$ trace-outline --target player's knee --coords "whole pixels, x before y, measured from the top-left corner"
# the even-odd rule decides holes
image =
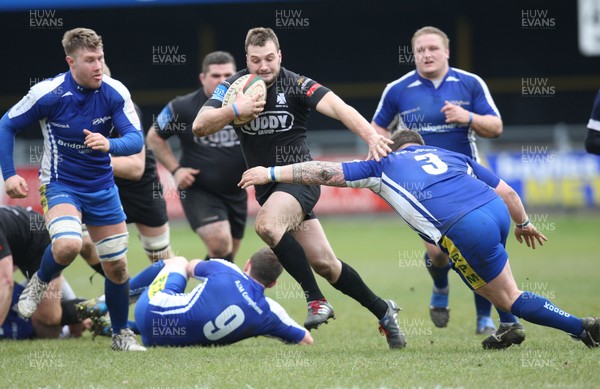
[[[255,231],[261,238],[265,243],[271,247],[275,246],[275,242],[278,242],[283,234],[278,232],[275,225],[270,221],[264,218],[256,219],[255,226]]]
[[[432,255],[430,253],[430,260],[435,267],[444,267],[448,265],[449,261],[448,255],[442,252],[439,252]]]
[[[118,261],[125,258],[128,246],[129,236],[128,231],[123,233],[117,234],[109,236],[95,243],[98,254],[101,262],[109,262]]]
[[[140,238],[142,246],[146,254],[151,260],[155,261],[161,259],[170,258],[174,256],[173,252],[170,245],[170,233],[168,228],[164,233],[154,237],[148,237],[140,234]]]
[[[231,239],[228,239],[228,237],[215,237],[209,240],[205,240],[208,247],[209,256],[213,258],[224,258],[231,255],[232,249],[232,244]]]
[[[52,243],[53,256],[59,261],[63,260],[72,261],[80,252],[82,244],[82,227],[81,222],[77,217],[69,215],[57,217],[51,220],[48,225],[48,230]]]
[[[103,269],[107,277],[115,284],[120,285],[126,282],[129,278],[127,270],[127,264],[125,258],[115,261],[106,261],[102,262]]]

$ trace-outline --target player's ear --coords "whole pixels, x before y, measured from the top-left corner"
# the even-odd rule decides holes
[[[73,66],[74,62],[74,58],[70,56],[66,56],[65,59],[66,61],[70,67]]]
[[[202,85],[204,85],[204,81],[206,77],[204,73],[202,71],[200,74],[199,72],[198,78]]]
[[[250,259],[248,259],[245,264],[243,271],[246,273],[249,273],[251,268],[251,266]]]

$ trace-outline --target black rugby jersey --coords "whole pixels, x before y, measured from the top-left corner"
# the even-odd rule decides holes
[[[33,262],[38,262],[38,267],[42,257],[37,257],[31,253],[45,249],[50,242],[49,234],[45,226],[43,215],[32,210],[17,206],[2,205],[0,208],[0,259],[12,255],[14,265],[23,268],[30,268]]]
[[[158,135],[165,139],[177,134],[180,140],[182,149],[180,161],[181,166],[194,168],[202,170],[197,176],[193,186],[218,194],[235,194],[243,191],[237,185],[246,167],[240,147],[240,143],[235,131],[231,126],[227,126],[216,133],[205,137],[196,137],[192,131],[192,124],[198,112],[207,99],[202,88],[194,92],[183,96],[179,96],[169,102],[157,117],[154,126]]]
[[[282,67],[275,83],[268,88],[265,107],[258,117],[249,123],[235,128],[239,138],[248,167],[261,166],[271,166],[284,165],[312,160],[306,141],[306,136],[309,113],[330,90],[310,78],[299,75]],[[211,98],[204,104],[219,109],[222,105],[222,97],[233,82],[249,72],[245,68],[221,83]],[[274,184],[268,184],[256,187],[256,196],[258,200],[268,193]]]

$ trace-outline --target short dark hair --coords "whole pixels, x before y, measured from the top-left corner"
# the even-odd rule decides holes
[[[227,64],[232,63],[234,66],[234,70],[236,67],[236,63],[234,58],[229,52],[221,51],[216,51],[208,54],[204,57],[202,64],[202,72],[207,73],[209,69],[210,65],[216,65]]]
[[[251,266],[249,274],[251,277],[266,287],[276,281],[283,271],[283,268],[276,256],[270,248],[266,247],[259,250],[251,256],[250,261]]]
[[[421,135],[415,131],[406,129],[401,129],[396,131],[391,135],[391,139],[394,143],[389,147],[394,151],[398,150],[399,148],[408,143],[415,143],[421,145],[425,144],[423,139]]]
[[[245,44],[245,50],[247,53],[249,45],[263,47],[269,41],[273,41],[275,45],[277,50],[280,50],[280,47],[277,35],[275,33],[271,28],[260,27],[256,27],[249,30],[246,37]]]

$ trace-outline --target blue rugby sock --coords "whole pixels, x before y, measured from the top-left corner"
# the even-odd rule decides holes
[[[163,260],[159,260],[146,268],[134,277],[130,279],[129,284],[130,287],[129,292],[129,297],[136,297],[142,294],[145,289],[150,285],[165,265]]]
[[[524,291],[513,304],[510,311],[515,315],[528,321],[537,324],[559,329],[576,336],[580,336],[583,331],[582,323],[581,319],[566,312],[562,311],[545,298],[530,292]]]
[[[518,318],[509,312],[505,312],[498,309],[496,309],[497,312],[499,316],[499,320],[501,324],[519,323]]]
[[[106,303],[110,317],[112,326],[113,334],[119,333],[121,329],[126,328],[129,310],[129,281],[119,285],[113,283],[107,276],[105,279],[105,293]]]
[[[476,293],[474,293],[475,304],[477,317],[484,316],[491,316],[491,312],[492,304],[485,298],[481,296]]]
[[[428,270],[434,282],[434,286],[438,289],[444,289],[448,287],[448,273],[451,267],[449,262],[447,266],[441,267],[437,267],[433,265],[427,252],[425,252],[424,258]]]
[[[49,244],[46,249],[43,255],[41,263],[40,268],[37,273],[40,280],[44,282],[49,282],[53,279],[59,276],[62,271],[67,267],[56,262],[53,255],[52,250],[52,244]]]

